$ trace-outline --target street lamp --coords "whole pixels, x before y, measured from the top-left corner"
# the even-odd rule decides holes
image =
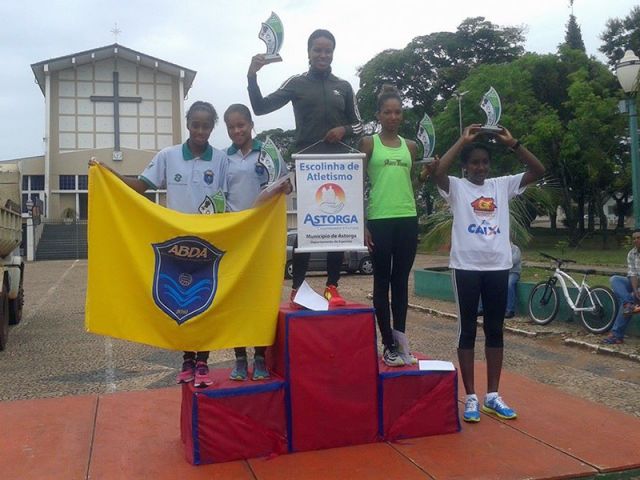
[[[461,106],[461,102],[462,98],[465,94],[469,93],[468,89],[467,91],[461,92],[454,92],[452,95],[457,98],[458,102],[459,124],[460,136],[462,136],[463,128],[462,113]]]
[[[640,228],[640,171],[638,145],[638,131],[636,101],[635,96],[638,89],[638,74],[640,70],[640,60],[631,50],[627,50],[625,54],[616,67],[616,74],[620,84],[627,95],[626,102],[626,109],[629,115],[629,125],[631,145],[632,181],[633,203],[633,211],[635,228]]]

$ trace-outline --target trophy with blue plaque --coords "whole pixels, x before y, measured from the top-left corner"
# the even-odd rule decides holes
[[[414,162],[414,164],[429,164],[434,161],[433,152],[435,148],[435,133],[434,126],[429,116],[426,113],[420,122],[416,138],[419,146],[422,152],[422,159],[418,161]]]
[[[281,62],[282,58],[279,53],[283,43],[284,37],[284,32],[283,25],[278,15],[272,12],[270,17],[263,23],[258,36],[267,46],[267,51],[265,55],[266,63]]]
[[[481,132],[491,134],[495,134],[503,129],[498,124],[501,114],[501,100],[496,90],[492,87],[484,94],[480,105],[485,113],[487,118],[486,124],[481,127]]]

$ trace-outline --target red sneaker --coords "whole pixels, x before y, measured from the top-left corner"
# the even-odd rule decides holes
[[[209,369],[207,363],[204,361],[197,361],[195,369],[195,381],[194,383],[195,387],[200,387],[200,388],[209,386],[213,384],[213,382],[209,376]]]
[[[327,285],[324,292],[324,296],[329,302],[329,307],[338,307],[346,305],[346,301],[343,298],[338,291],[337,286],[333,285]]]

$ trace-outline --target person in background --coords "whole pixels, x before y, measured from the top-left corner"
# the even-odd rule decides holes
[[[602,343],[613,345],[624,343],[624,335],[633,314],[640,313],[640,287],[638,279],[640,268],[640,229],[635,229],[632,233],[632,240],[634,247],[627,253],[627,277],[615,275],[610,278],[611,287],[618,302],[618,311],[610,335],[601,341]]]
[[[309,71],[290,77],[275,91],[264,98],[257,83],[257,72],[267,63],[264,54],[258,54],[253,57],[248,70],[248,90],[252,109],[256,115],[264,115],[279,109],[291,102],[293,107],[296,127],[295,149],[304,153],[342,153],[350,149],[341,142],[347,137],[359,135],[363,128],[352,87],[348,82],[337,77],[332,73],[331,65],[336,44],[333,34],[327,30],[317,29],[308,38],[307,47]],[[327,252],[327,278],[324,296],[328,299],[330,308],[347,304],[338,291],[343,252]],[[311,253],[297,253],[293,251],[293,276],[291,296],[291,307],[297,308],[293,301],[298,289],[305,279]]]

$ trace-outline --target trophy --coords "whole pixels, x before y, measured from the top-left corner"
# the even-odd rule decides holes
[[[279,17],[273,11],[270,17],[263,23],[258,36],[266,45],[267,49],[265,56],[266,63],[280,62],[283,58],[278,53],[282,46],[284,35],[283,25]]]
[[[482,133],[494,134],[502,130],[498,125],[501,114],[501,103],[500,98],[496,90],[492,87],[491,87],[484,95],[480,104],[481,107],[484,111],[487,117],[487,121],[481,128]]]
[[[433,124],[429,116],[426,113],[420,122],[416,139],[422,150],[422,160],[416,161],[413,164],[427,164],[431,163],[435,160],[432,155],[435,148],[435,132]]]
[[[269,137],[267,137],[261,148],[258,159],[256,163],[256,167],[265,169],[268,177],[266,185],[269,186],[279,179],[285,166],[285,163],[277,147]]]

